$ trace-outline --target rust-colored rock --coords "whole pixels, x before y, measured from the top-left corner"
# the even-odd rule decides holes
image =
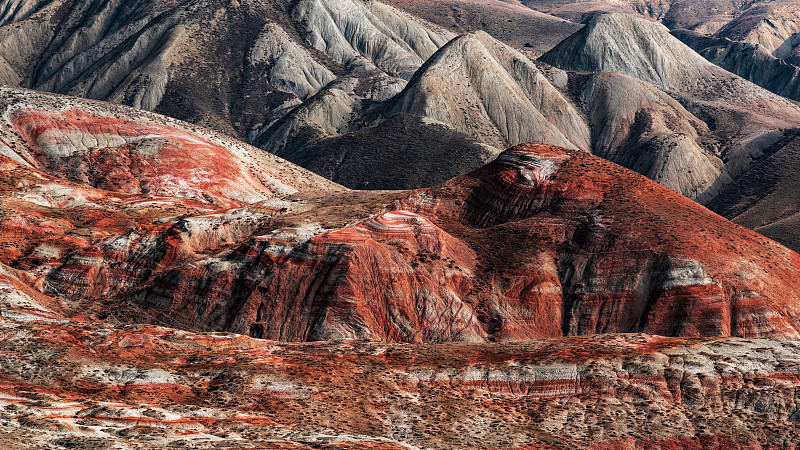
[[[116,117],[93,104],[75,100],[66,105],[27,105],[38,119],[0,121],[0,307],[0,447],[182,446],[192,448],[723,448],[789,446],[798,441],[799,342],[759,338],[798,338],[799,255],[772,241],[732,223],[647,178],[583,152],[531,144],[511,148],[487,166],[432,188],[412,191],[349,191],[238,143],[152,115]],[[201,178],[193,170],[218,170],[195,162],[213,154],[238,167],[257,168],[292,189],[283,193],[251,179]],[[150,150],[121,143],[103,161],[83,140],[114,136],[158,141]],[[55,164],[45,149],[73,147],[77,135],[85,148],[66,164]],[[159,166],[177,182],[148,192],[136,187],[160,179],[137,168]],[[235,192],[263,186],[255,203]],[[186,156],[186,167],[169,169],[185,158],[179,149],[210,153]],[[99,166],[116,175],[80,178]],[[137,183],[112,183],[130,177]]]
[[[681,196],[641,176],[585,153],[538,145],[520,145],[509,150],[488,166],[431,189],[404,192],[343,192],[298,194],[212,214],[188,216],[105,238],[30,273],[41,291],[86,311],[104,315],[112,305],[117,317],[126,321],[159,323],[191,330],[226,330],[269,339],[296,341],[363,338],[395,342],[500,341],[615,332],[640,332],[676,336],[797,337],[799,328],[800,256],[776,243],[725,220]]]
[[[149,326],[124,327],[70,322],[51,323],[16,321],[0,318],[0,355],[4,362],[0,378],[0,443],[6,448],[74,448],[116,444],[121,447],[395,449],[426,448],[549,449],[722,449],[789,448],[800,439],[796,396],[800,382],[800,343],[734,338],[683,339],[634,334],[563,338],[513,343],[390,344],[358,341],[288,344],[228,334],[200,334]]]

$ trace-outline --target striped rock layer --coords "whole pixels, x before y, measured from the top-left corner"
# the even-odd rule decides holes
[[[0,319],[0,351],[5,365],[0,377],[0,443],[5,448],[81,448],[114,445],[118,447],[396,449],[440,448],[569,449],[709,449],[793,448],[798,440],[800,374],[798,342],[734,338],[668,338],[637,334],[563,338],[512,343],[393,344],[357,341],[290,344],[219,333],[201,334],[150,326],[125,327],[64,321],[50,322]]]
[[[306,191],[227,210],[209,210],[208,204],[182,205],[184,214],[122,209],[115,203],[106,222],[76,223],[98,209],[84,204],[69,209],[37,206],[36,214],[55,231],[19,238],[7,252],[36,290],[75,314],[134,322],[156,323],[196,331],[228,331],[282,341],[310,341],[336,339],[368,339],[395,342],[506,341],[599,333],[642,332],[672,336],[798,337],[799,324],[800,256],[772,241],[729,222],[681,196],[623,168],[581,152],[538,145],[521,145],[504,152],[494,163],[435,187],[417,191]],[[18,212],[16,220],[33,220],[34,212]]]

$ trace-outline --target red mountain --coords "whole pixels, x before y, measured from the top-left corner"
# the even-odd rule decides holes
[[[772,241],[732,223],[647,178],[583,152],[530,144],[510,148],[491,164],[432,188],[412,191],[349,191],[256,149],[181,122],[93,102],[29,93],[3,105],[0,171],[0,448],[139,446],[310,448],[753,448],[797,442],[798,343],[753,338],[798,338],[799,255]],[[359,338],[390,342],[357,341],[285,343],[209,331],[232,331],[287,341]],[[635,331],[649,334],[574,336],[565,335]],[[747,337],[665,337],[653,335]]]
[[[183,204],[183,214],[160,212],[144,218],[114,204],[106,219],[94,218],[92,233],[103,238],[74,245],[86,231],[63,208],[43,210],[41,205],[30,206],[39,214],[67,222],[54,243],[55,233],[18,238],[16,254],[15,266],[27,270],[34,286],[78,311],[105,317],[112,309],[119,320],[158,323],[193,330],[223,330],[288,341],[364,338],[398,342],[421,342],[510,340],[611,332],[641,332],[677,336],[798,337],[798,305],[800,256],[766,238],[723,219],[691,201],[637,174],[585,153],[537,145],[514,146],[488,166],[428,190],[385,192],[310,191],[234,209],[204,213],[197,204]],[[99,214],[94,206],[80,205],[74,217]],[[21,197],[11,191],[6,199]]]

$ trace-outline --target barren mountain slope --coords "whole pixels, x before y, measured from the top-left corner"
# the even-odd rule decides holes
[[[738,42],[725,38],[711,38],[686,30],[672,31],[677,38],[691,47],[709,61],[758,85],[770,91],[793,100],[800,100],[800,68],[783,59],[777,58],[761,45],[744,42]]]
[[[734,41],[756,44],[777,58],[784,58],[790,55],[800,43],[800,0],[780,0],[769,2],[755,2],[714,34],[714,37],[727,38]]]
[[[423,61],[454,35],[378,2],[354,0],[302,0],[290,2],[243,0],[134,1],[101,1],[53,0],[18,4],[10,0],[3,3],[5,25],[0,28],[0,82],[118,102],[159,112],[245,138],[252,129],[279,118],[286,106],[297,104],[336,78],[348,75],[359,79],[372,69],[379,72],[389,93],[397,92]]]
[[[34,202],[53,182],[35,181],[37,175],[6,159],[5,226],[14,233],[13,245],[4,250],[3,261],[22,271],[31,285],[73,311],[100,317],[112,310],[118,320],[167,324],[191,330],[228,330],[260,337],[294,341],[352,338],[423,342],[509,340],[602,332],[641,331],[667,335],[797,336],[800,325],[796,322],[800,256],[777,244],[722,219],[689,200],[645,178],[582,152],[539,146],[519,146],[484,168],[429,190],[405,192],[314,191],[263,201],[242,208],[203,213],[201,204],[182,204],[182,215],[149,203],[154,211],[124,208],[141,198],[89,192],[77,203]],[[47,233],[24,233],[28,223],[35,223]]]
[[[512,2],[500,0],[445,0],[431,1],[409,0],[388,0],[384,2],[453,31],[462,34],[478,31],[484,31],[496,38],[519,49],[523,48],[538,54],[545,52],[580,28],[579,24],[526,8],[518,2]]]
[[[712,202],[708,206],[720,214],[736,222],[781,242],[793,249],[800,249],[800,235],[797,231],[800,224],[800,200],[795,169],[800,163],[800,139],[796,130],[775,146],[776,150],[754,163],[753,168],[735,180]]]
[[[604,72],[588,75],[572,73],[568,75],[550,71],[550,78],[566,78],[571,89],[583,104],[588,116],[593,135],[592,153],[636,171],[691,198],[701,202],[707,199],[714,186],[727,178],[722,160],[713,152],[708,150],[709,142],[718,142],[709,126],[689,112],[677,101],[651,84],[615,72]]]
[[[335,82],[262,132],[254,141],[256,145],[309,169],[354,188],[376,186],[393,188],[430,186],[482,165],[509,145],[530,141],[589,150],[589,130],[584,118],[527,57],[483,32],[476,32],[453,39],[430,58],[397,96],[378,103],[356,100],[362,87],[359,83]],[[380,141],[385,145],[374,145],[379,135],[404,135],[398,142]],[[440,149],[414,161],[414,155],[428,148]],[[362,163],[368,168],[380,166],[380,170],[364,170]],[[440,142],[434,144],[427,143],[431,136]],[[407,161],[409,164],[390,164],[395,161]]]
[[[178,2],[76,2],[55,0],[47,2],[7,2],[3,19],[0,73],[29,86],[128,103],[209,126],[240,137],[351,188],[409,188],[433,185],[486,162],[507,146],[529,140],[592,151],[641,172],[699,201],[706,201],[779,136],[778,128],[794,128],[800,120],[795,106],[781,103],[737,79],[727,79],[660,30],[617,20],[597,19],[590,28],[601,22],[608,34],[599,41],[605,52],[621,32],[652,43],[627,42],[633,53],[595,56],[604,68],[641,78],[671,92],[683,107],[645,86],[606,79],[583,94],[570,88],[567,74],[548,80],[524,55],[481,32],[461,36],[444,46],[455,35],[378,2],[354,0],[301,0],[294,2],[228,2],[205,0]],[[665,17],[659,4],[631,5],[654,17]],[[519,4],[483,5],[488,11],[521,11]],[[699,79],[714,82],[686,92],[680,83]],[[693,160],[692,173],[676,171],[676,166]],[[600,119],[608,119],[619,134],[610,136]],[[399,145],[384,137],[406,135]],[[753,103],[763,109],[756,115],[747,110]],[[433,135],[438,137],[437,146],[425,146]],[[586,65],[562,65],[586,71]],[[734,129],[730,125],[739,121],[748,125]],[[667,51],[665,61],[653,56]],[[713,81],[699,74],[711,72]]]
[[[566,1],[528,0],[526,5],[538,11],[563,18],[576,23],[586,23],[599,14],[620,13],[649,18],[660,22],[675,32],[679,37],[712,62],[777,94],[796,99],[797,80],[791,78],[794,67],[788,68],[784,65],[800,66],[800,3],[796,0],[760,0],[749,2],[722,0],[643,1],[639,0],[607,1]],[[715,43],[700,38],[717,39]]]
[[[698,156],[688,160],[702,161],[710,159],[715,167],[714,158],[725,161],[725,167],[712,185],[704,184],[711,168],[706,162],[700,167],[690,167],[692,177],[676,173],[664,176],[665,179],[679,181],[672,188],[685,193],[693,192],[679,182],[682,177],[695,186],[705,186],[706,190],[696,197],[702,202],[712,199],[719,189],[748,168],[752,159],[759,157],[783,136],[783,130],[800,127],[800,107],[710,63],[670,34],[666,28],[656,23],[628,15],[610,14],[597,17],[583,29],[564,41],[542,57],[543,61],[563,69],[584,72],[614,71],[653,84],[681,103],[680,114],[695,124],[696,138],[690,132],[682,137],[691,141],[683,152],[695,152]],[[615,91],[625,99],[631,97],[630,90],[619,88]],[[673,166],[671,170],[683,171],[681,167]],[[701,179],[695,179],[698,168]]]

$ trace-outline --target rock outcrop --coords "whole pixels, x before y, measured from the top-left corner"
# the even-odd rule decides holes
[[[243,208],[191,213],[150,212],[153,222],[106,199],[111,219],[88,239],[65,250],[39,235],[24,237],[10,253],[14,267],[27,270],[33,286],[80,313],[98,315],[112,308],[119,320],[164,324],[191,330],[223,330],[288,341],[368,338],[394,342],[506,341],[567,335],[637,331],[676,336],[792,337],[798,335],[794,298],[800,293],[800,256],[779,245],[722,219],[689,200],[645,178],[583,152],[525,144],[507,151],[486,167],[428,190],[387,192],[312,191],[260,202]],[[88,204],[79,204],[67,215],[46,205],[34,209],[40,223],[53,223],[61,242],[75,242],[87,226],[81,217]],[[10,190],[9,203],[25,197]],[[23,209],[15,215],[27,218],[34,214]],[[189,203],[181,208],[203,208],[203,204]],[[24,190],[37,191],[30,183]]]
[[[431,448],[588,449],[644,448],[737,449],[789,447],[798,440],[798,342],[740,339],[680,339],[641,335],[607,335],[498,344],[403,345],[363,342],[287,344],[228,334],[199,334],[167,328],[53,321],[34,322],[4,317],[0,319],[0,350],[5,366],[0,378],[0,445],[9,448],[39,448],[183,446],[193,448],[235,448],[239,447],[385,449]]]

